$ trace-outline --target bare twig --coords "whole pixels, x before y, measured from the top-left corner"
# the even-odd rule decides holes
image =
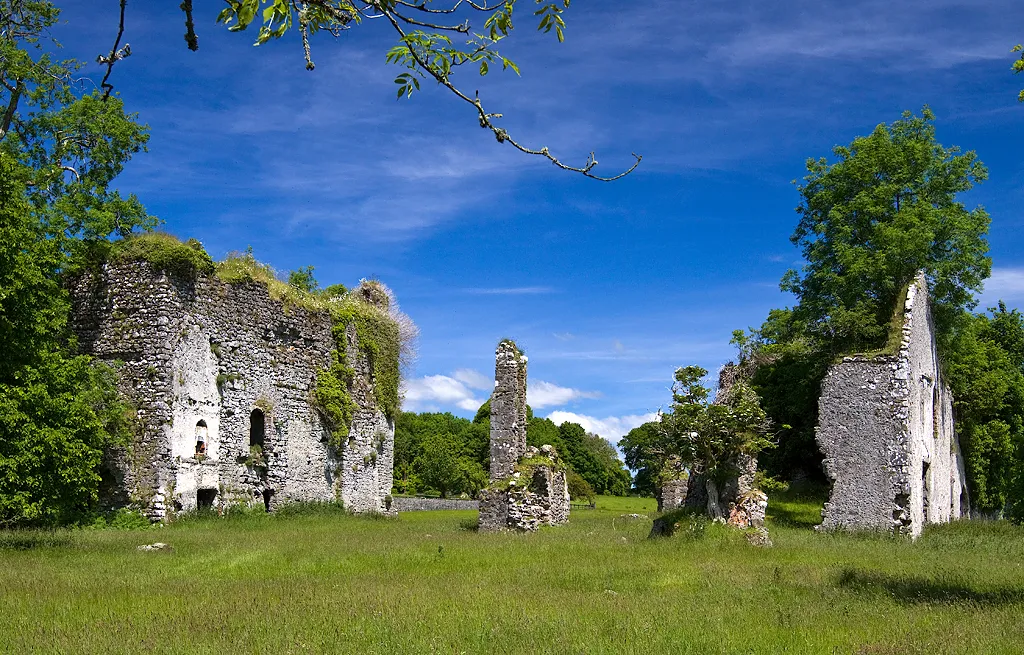
[[[184,37],[188,47],[192,51],[198,51],[198,39],[194,29],[192,0],[183,0],[180,5],[180,9],[185,13],[185,21],[186,33]]]
[[[60,168],[65,171],[73,173],[76,179],[76,181],[80,181],[80,176],[78,172],[74,167],[62,165]]]
[[[591,172],[598,163],[592,151],[585,165],[581,167],[567,165],[550,153],[547,147],[536,149],[529,148],[512,139],[506,130],[493,124],[491,118],[500,118],[502,114],[487,113],[478,96],[471,99],[451,83],[446,76],[437,71],[420,57],[413,47],[406,45],[414,61],[441,85],[463,100],[476,108],[480,126],[491,130],[499,143],[508,143],[524,154],[542,156],[561,169],[582,174],[587,177],[601,181],[613,181],[621,178],[636,170],[643,157],[634,153],[635,162],[625,171],[610,177],[596,175]],[[405,43],[406,34],[391,11],[383,11]]]
[[[470,29],[470,25],[468,20],[458,25],[440,25],[432,23],[423,22],[410,18],[398,13],[397,11],[393,11],[394,15],[404,22],[414,25],[444,31],[450,31],[463,34],[469,34]]]
[[[425,2],[416,3],[412,3],[401,0],[397,0],[397,4],[409,7],[426,13],[445,14],[449,14],[454,13],[463,3],[467,4],[475,10],[485,12],[493,11],[502,6],[502,2],[494,5],[480,4],[465,0],[458,0],[450,9],[434,9],[426,6]]]
[[[131,55],[130,45],[126,43],[123,48],[119,48],[120,41],[124,32],[126,0],[120,0],[120,8],[119,29],[113,46],[108,56],[99,55],[96,62],[107,65],[107,69],[100,86],[104,89],[103,100],[108,98],[113,89],[113,85],[108,83],[108,79],[111,74],[113,66],[116,62]]]

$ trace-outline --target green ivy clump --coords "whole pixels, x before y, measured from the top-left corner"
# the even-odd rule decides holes
[[[344,362],[343,351],[333,350],[331,354],[331,365],[318,373],[313,395],[314,403],[327,423],[331,434],[330,445],[337,449],[341,448],[347,437],[356,406],[350,395],[349,390],[355,371]]]
[[[150,263],[155,269],[170,275],[194,280],[200,276],[214,272],[214,262],[198,240],[190,239],[184,243],[170,234],[159,232],[148,232],[130,236],[111,245],[109,260],[114,262],[143,261]]]
[[[352,417],[356,408],[349,392],[355,373],[347,360],[347,330],[350,325],[354,326],[359,347],[369,363],[373,376],[375,406],[391,420],[397,416],[400,404],[399,389],[399,360],[400,338],[398,325],[388,312],[386,295],[381,292],[379,283],[365,282],[344,297],[327,304],[333,322],[332,333],[335,343],[330,366],[318,375],[314,396],[318,407],[327,420],[332,434],[332,445],[339,449],[348,435]]]

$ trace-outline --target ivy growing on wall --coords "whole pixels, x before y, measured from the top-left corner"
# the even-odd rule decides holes
[[[212,274],[227,284],[260,283],[266,287],[270,297],[282,303],[287,311],[296,307],[312,312],[325,312],[330,315],[334,345],[327,368],[319,372],[310,400],[331,429],[331,446],[340,449],[346,442],[357,405],[352,396],[356,373],[348,357],[348,328],[354,328],[359,350],[366,358],[372,374],[372,393],[369,400],[392,421],[400,410],[399,388],[401,360],[410,353],[410,339],[415,339],[415,327],[407,317],[398,310],[392,294],[386,286],[375,280],[364,281],[351,291],[340,285],[333,285],[321,290],[312,277],[312,266],[301,270],[302,276],[291,275],[286,283],[273,268],[256,260],[251,251],[230,253],[225,260],[214,264],[199,242],[192,239],[184,243],[171,235],[153,232],[136,235],[115,244],[106,255],[109,261],[147,261],[157,269],[170,274],[195,279],[201,275]],[[229,381],[230,375],[218,376],[218,387]]]

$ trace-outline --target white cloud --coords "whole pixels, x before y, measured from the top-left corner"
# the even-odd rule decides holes
[[[543,381],[535,381],[529,383],[527,387],[527,402],[534,408],[539,408],[564,405],[572,400],[583,398],[600,398],[600,392],[587,392],[576,389],[559,386],[555,384]]]
[[[452,377],[470,388],[479,390],[490,391],[494,385],[494,381],[486,376],[472,369],[458,369],[452,375]]]
[[[614,417],[598,418],[559,410],[551,413],[546,417],[557,425],[567,421],[580,424],[586,430],[602,437],[614,445],[623,436],[633,429],[647,422],[657,420],[657,413],[652,413]]]
[[[1001,299],[1009,304],[1024,303],[1024,266],[1016,268],[994,268],[991,276],[984,284],[984,290],[981,295],[979,309],[985,309],[989,306],[993,306]]]
[[[405,383],[403,408],[407,411],[438,411],[455,407],[468,411],[476,411],[484,401],[476,398],[473,391],[461,381],[452,377],[441,375],[436,375],[410,380]]]

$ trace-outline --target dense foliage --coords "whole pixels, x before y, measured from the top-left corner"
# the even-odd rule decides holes
[[[395,444],[395,488],[400,493],[420,493],[434,491],[444,494],[463,493],[473,496],[486,485],[490,451],[490,408],[488,400],[478,411],[473,420],[457,417],[449,413],[401,413],[396,421]],[[539,447],[546,444],[554,446],[570,471],[570,479],[576,492],[586,498],[596,494],[625,495],[630,488],[630,477],[614,448],[600,436],[590,434],[580,425],[568,421],[557,427],[551,420],[533,416],[532,409],[528,409],[527,441],[529,445]]]
[[[46,51],[58,47],[48,39],[48,29],[57,21],[58,11],[50,2],[0,0],[0,169],[0,340],[5,354],[0,359],[0,525],[50,525],[84,520],[96,508],[102,452],[108,446],[126,443],[134,415],[117,399],[113,372],[78,355],[67,323],[69,301],[63,278],[109,237],[128,235],[135,229],[155,225],[134,196],[124,198],[109,185],[132,155],[145,148],[147,130],[126,113],[119,98],[82,93],[73,76],[80,62],[58,60]]]
[[[947,359],[947,368],[953,393],[957,430],[967,469],[972,504],[975,509],[990,515],[999,513],[1009,503],[1010,516],[1024,520],[1024,317],[1018,310],[1008,311],[1002,302],[988,314],[965,316],[955,332]]]
[[[709,371],[697,366],[689,366],[675,370],[673,389],[673,401],[669,411],[662,415],[659,422],[647,423],[631,432],[619,442],[630,466],[643,470],[644,491],[656,488],[669,458],[676,459],[693,474],[701,475],[707,483],[709,513],[716,518],[720,513],[718,491],[727,478],[737,473],[737,465],[742,455],[754,456],[773,445],[769,433],[771,421],[761,407],[756,392],[742,380],[736,382],[713,403],[709,401],[710,390],[701,383]]]
[[[801,186],[800,220],[792,238],[807,261],[801,272],[788,271],[781,284],[799,300],[795,307],[773,310],[759,329],[733,334],[742,361],[754,370],[751,381],[771,419],[782,426],[778,449],[761,458],[762,467],[781,478],[823,477],[814,437],[821,380],[838,355],[859,352],[870,354],[891,353],[898,344],[906,288],[918,270],[923,270],[928,278],[941,364],[954,393],[957,428],[965,458],[973,508],[991,514],[1024,501],[1019,471],[1024,470],[1023,422],[1024,418],[1020,314],[1001,305],[989,315],[969,313],[976,304],[975,294],[992,271],[986,236],[990,220],[983,208],[967,209],[957,196],[987,178],[987,172],[974,153],[944,147],[936,140],[933,115],[926,106],[921,118],[905,112],[902,118],[834,150],[836,161],[808,160],[808,175]]]

